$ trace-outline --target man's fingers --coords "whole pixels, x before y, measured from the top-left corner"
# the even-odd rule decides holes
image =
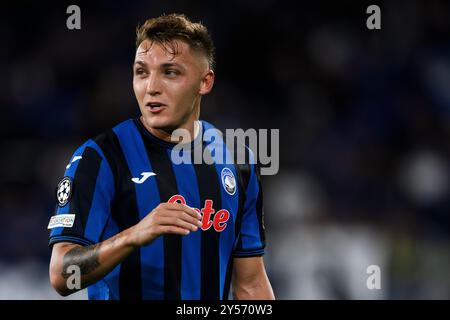
[[[194,209],[184,204],[178,203],[164,203],[164,209],[180,211],[182,211],[197,219],[201,219],[201,216],[199,212],[198,212]]]
[[[171,216],[179,218],[185,221],[198,227],[200,227],[202,226],[202,222],[197,217],[193,217],[185,212],[183,211],[172,211],[168,213],[168,216]]]
[[[195,231],[197,230],[199,226],[191,223],[184,220],[179,217],[173,216],[169,217],[160,217],[158,220],[158,224],[164,226],[175,226],[183,228],[188,230]]]
[[[190,230],[189,230],[175,226],[167,225],[160,225],[159,228],[162,234],[173,234],[186,235],[190,233]]]

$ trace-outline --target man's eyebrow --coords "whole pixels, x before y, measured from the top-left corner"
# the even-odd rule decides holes
[[[181,69],[185,69],[181,64],[174,62],[167,62],[162,64],[161,63],[160,67],[163,68],[177,67]],[[141,60],[136,60],[134,63],[134,65],[139,65],[145,67],[147,67],[147,63]]]
[[[139,60],[137,60],[133,63],[136,64],[138,64],[145,67],[146,66],[148,65],[143,61]]]
[[[161,67],[164,68],[177,67],[183,69],[185,68],[181,65],[175,62],[173,63],[165,63],[161,64]]]

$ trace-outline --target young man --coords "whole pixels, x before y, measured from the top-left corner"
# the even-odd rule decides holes
[[[199,119],[201,97],[212,90],[214,79],[214,50],[211,38],[203,25],[189,21],[185,16],[172,14],[148,20],[137,31],[137,47],[133,70],[133,87],[142,116],[121,123],[109,131],[89,140],[76,150],[57,189],[57,209],[49,224],[52,253],[50,265],[50,278],[52,286],[63,296],[77,291],[67,284],[77,268],[81,275],[81,288],[88,287],[89,299],[227,299],[231,282],[235,299],[273,299],[274,295],[266,273],[262,257],[265,245],[261,186],[257,167],[251,164],[241,165],[226,163],[174,163],[172,153],[175,143],[170,139],[175,129],[185,129],[193,139],[181,143],[191,159],[196,149],[211,157],[212,144],[223,148],[226,157],[231,157],[224,141],[205,141],[203,133],[213,125]]]

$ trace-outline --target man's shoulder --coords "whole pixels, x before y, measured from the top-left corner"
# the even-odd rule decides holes
[[[255,164],[255,156],[252,150],[246,142],[245,137],[245,133],[242,129],[242,135],[239,129],[227,129],[224,131],[218,128],[211,123],[204,120],[200,120],[202,125],[203,135],[203,139],[206,144],[210,144],[218,148],[222,146],[226,146],[228,150],[231,154],[233,163],[242,165],[238,167],[247,169],[248,166]],[[209,134],[207,130],[211,130]]]
[[[223,141],[223,145],[227,148],[229,155],[226,160],[231,162],[236,169],[238,175],[242,180],[244,186],[247,186],[251,175],[257,168],[256,158],[250,147],[246,144],[245,137],[239,136],[239,132],[235,130],[227,131],[224,132],[205,120],[201,120],[203,132],[204,135],[206,130],[212,130],[212,134],[206,134],[206,143],[210,142],[208,139],[212,137],[212,141],[216,142],[217,132],[222,137],[218,140]],[[215,146],[221,148],[222,143],[216,143]]]
[[[134,127],[134,123],[135,119],[127,119],[104,131],[88,140],[88,142],[94,143],[98,145],[102,149],[106,148],[111,147],[118,144],[118,136],[126,134],[131,132]]]
[[[80,156],[84,153],[86,149],[93,149],[101,158],[106,158],[108,153],[117,148],[118,144],[118,134],[124,134],[127,130],[129,133],[132,129],[134,119],[127,119],[108,129],[88,139],[81,144],[77,149],[74,154],[74,156]]]

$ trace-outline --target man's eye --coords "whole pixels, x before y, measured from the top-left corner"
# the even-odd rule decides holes
[[[171,76],[175,76],[179,74],[180,73],[176,70],[171,69],[167,69],[165,72],[165,74]]]
[[[140,68],[136,69],[135,73],[138,75],[141,75],[145,73],[145,70],[143,68]]]

